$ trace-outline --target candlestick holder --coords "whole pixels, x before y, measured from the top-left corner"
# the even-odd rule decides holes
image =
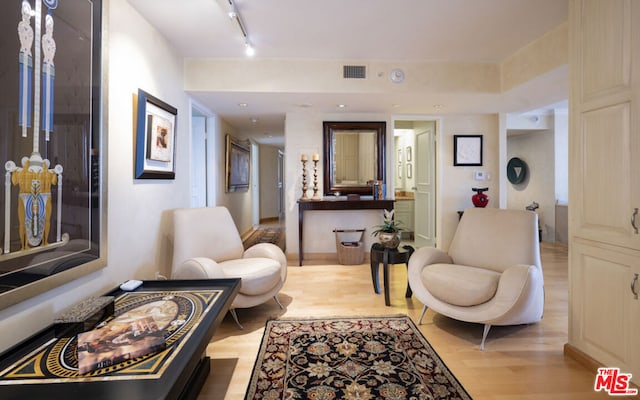
[[[302,159],[304,160],[301,160],[302,166],[302,195],[300,199],[301,200],[309,200],[307,193],[308,188],[307,183],[306,165],[307,161],[307,160]]]
[[[319,161],[319,160],[314,159],[313,161],[314,165],[313,180],[313,195],[312,200],[322,200],[321,196],[319,194],[318,183],[317,172],[318,170],[317,165]]]

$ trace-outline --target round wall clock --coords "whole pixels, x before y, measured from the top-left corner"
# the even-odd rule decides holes
[[[528,166],[524,161],[517,157],[513,157],[508,161],[507,168],[507,177],[510,183],[515,184],[519,184],[523,182],[526,178],[528,171]]]

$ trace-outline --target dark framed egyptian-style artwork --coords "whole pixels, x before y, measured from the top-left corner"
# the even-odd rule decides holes
[[[235,192],[248,191],[250,178],[250,145],[248,141],[244,142],[233,138],[227,134],[226,137],[226,192]]]
[[[7,0],[2,2],[0,25],[4,56],[0,58],[0,112],[0,165],[4,166],[5,178],[0,185],[0,308],[6,307],[105,266],[106,250],[103,244],[105,213],[101,185],[103,137],[102,133],[101,42],[102,0]]]
[[[137,103],[136,148],[135,179],[175,179],[175,154],[177,109],[143,90],[139,89]]]

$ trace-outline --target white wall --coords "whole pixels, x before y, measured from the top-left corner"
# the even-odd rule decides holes
[[[105,3],[104,61],[108,60],[104,91],[107,127],[103,134],[108,135],[106,179],[107,188],[108,230],[107,248],[108,263],[106,268],[6,309],[0,311],[0,351],[5,349],[50,324],[55,316],[65,308],[90,296],[102,293],[131,278],[154,279],[156,271],[162,271],[169,266],[165,234],[169,226],[168,209],[189,206],[189,168],[188,101],[183,89],[183,62],[169,43],[135,11],[126,0],[112,0]],[[133,103],[139,87],[178,109],[177,129],[176,180],[134,180],[134,150],[133,146],[134,130]]]

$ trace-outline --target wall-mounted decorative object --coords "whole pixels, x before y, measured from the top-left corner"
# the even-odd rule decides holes
[[[528,166],[526,162],[517,157],[513,157],[508,161],[507,168],[507,177],[510,183],[515,184],[513,185],[523,183],[527,176],[528,172]]]
[[[0,165],[4,166],[6,178],[0,186],[0,308],[7,307],[104,267],[106,263],[106,249],[103,241],[105,214],[101,183],[103,138],[101,133],[102,111],[101,40],[102,0],[77,0],[72,2],[53,0],[17,1],[3,2],[0,17],[0,37],[7,38],[4,48],[6,55],[0,59],[0,112],[3,128],[0,137]]]
[[[406,172],[406,176],[408,179],[412,179],[412,165],[411,163],[407,163],[406,166],[407,170]]]
[[[483,166],[483,135],[454,135],[454,166]]]
[[[228,133],[226,136],[226,192],[235,192],[248,191],[249,187],[250,171],[250,145],[248,141],[240,141],[233,138]]]
[[[175,179],[175,156],[177,109],[144,91],[139,88],[137,103],[136,148],[136,155],[135,178],[140,179]]]
[[[411,146],[407,146],[405,151],[406,155],[406,161],[408,162],[412,161],[412,148]]]

